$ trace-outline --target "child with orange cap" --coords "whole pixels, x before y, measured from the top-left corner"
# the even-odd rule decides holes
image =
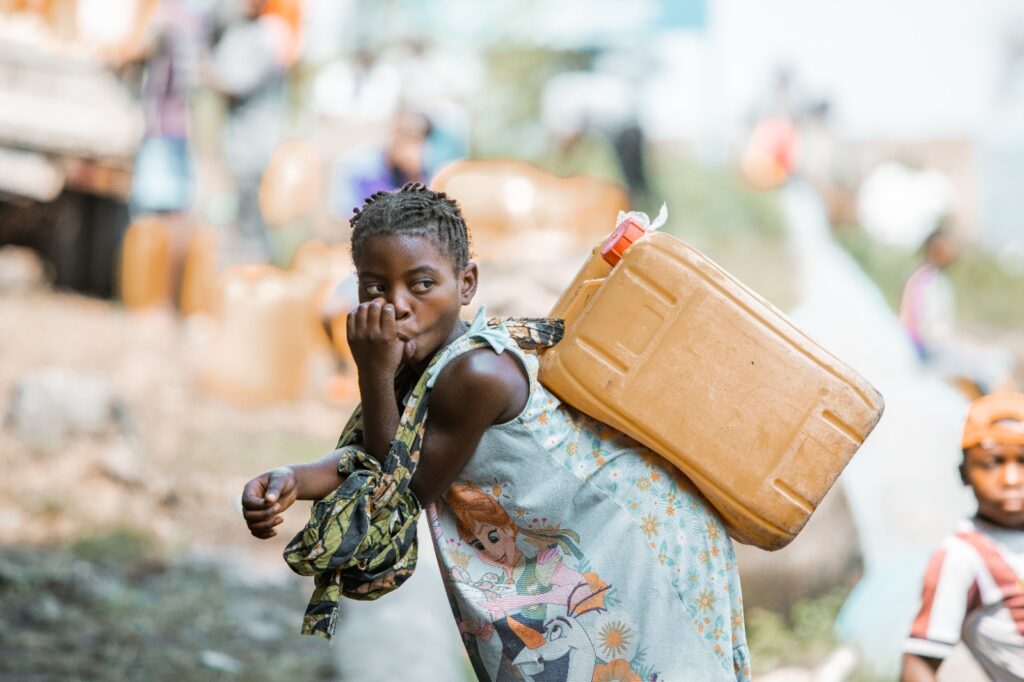
[[[962,437],[963,459],[959,469],[964,483],[972,487],[979,507],[975,517],[962,523],[957,532],[946,539],[932,557],[925,572],[921,606],[904,647],[902,677],[904,681],[934,680],[939,667],[961,639],[992,681],[1024,681],[1024,393],[996,393],[979,398],[970,405]]]

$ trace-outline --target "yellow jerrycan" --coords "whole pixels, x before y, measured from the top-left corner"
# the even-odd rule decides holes
[[[217,274],[218,246],[216,236],[212,229],[204,226],[196,226],[190,231],[187,241],[182,274],[181,289],[179,299],[179,307],[183,315],[191,315],[197,313],[210,312],[213,306],[213,297]]]
[[[316,315],[316,290],[307,278],[269,265],[237,265],[226,269],[218,276],[214,306],[216,327],[204,360],[203,383],[210,391],[239,405],[250,406],[302,398],[308,391],[310,362],[314,346],[311,332]]]
[[[171,265],[171,237],[167,226],[161,217],[152,215],[139,218],[127,230],[123,240],[120,262],[120,292],[122,301],[127,308],[134,309],[150,308],[164,304],[169,300]]]
[[[798,534],[845,466],[881,417],[883,397],[867,382],[799,330],[785,315],[692,247],[669,235],[647,229],[642,214],[620,214],[620,224],[607,240],[599,244],[550,314],[565,319],[565,337],[540,357],[540,381],[567,404],[623,432],[666,458],[686,475],[720,513],[731,535],[738,541],[772,551],[784,547]]]

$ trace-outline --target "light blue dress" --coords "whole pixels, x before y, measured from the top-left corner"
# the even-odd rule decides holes
[[[466,334],[450,346],[436,367],[432,382],[449,361],[474,347],[472,339],[485,340],[496,353],[511,352],[525,366],[531,386],[527,405],[516,419],[488,428],[475,454],[443,500],[427,509],[435,546],[454,615],[476,673],[481,680],[640,681],[748,680],[750,676],[740,587],[732,544],[717,514],[694,487],[668,463],[635,441],[563,404],[537,381],[538,357],[520,350],[503,327],[488,328],[481,311]]]

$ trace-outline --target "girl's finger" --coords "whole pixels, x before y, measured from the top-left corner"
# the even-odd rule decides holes
[[[279,505],[275,505],[263,510],[247,510],[243,511],[243,516],[248,523],[261,522],[280,513]]]
[[[276,530],[270,529],[272,530],[256,531],[252,531],[251,534],[255,537],[259,539],[268,539],[277,535]]]
[[[385,304],[382,309],[381,314],[381,330],[386,340],[391,340],[397,338],[397,329],[394,305],[389,304]]]
[[[381,317],[382,303],[381,299],[375,299],[368,304],[366,324],[366,331],[371,336],[376,337],[380,334],[381,324]]]
[[[261,532],[268,531],[283,522],[283,517],[279,516],[274,516],[274,517],[261,521],[247,524],[251,532]]]
[[[265,509],[266,503],[262,495],[258,492],[258,487],[254,485],[253,486],[247,485],[243,492],[241,499],[241,504],[244,509]]]
[[[416,344],[415,340],[410,340],[405,342],[403,352],[403,362],[410,363],[415,356],[416,350]]]
[[[264,498],[268,503],[274,503],[289,493],[294,484],[294,478],[289,472],[282,470],[275,470],[270,479]]]
[[[348,312],[346,320],[346,335],[348,340],[352,341],[355,332],[356,322],[359,306],[356,306]]]
[[[358,306],[356,317],[355,332],[357,337],[364,335],[367,327],[368,310],[369,304],[367,303],[363,303]]]

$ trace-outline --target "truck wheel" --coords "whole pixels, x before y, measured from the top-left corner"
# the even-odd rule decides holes
[[[67,191],[55,200],[52,213],[53,219],[42,253],[55,267],[55,286],[105,298],[112,298],[115,293],[116,270],[121,241],[129,222],[128,206],[122,200]]]

